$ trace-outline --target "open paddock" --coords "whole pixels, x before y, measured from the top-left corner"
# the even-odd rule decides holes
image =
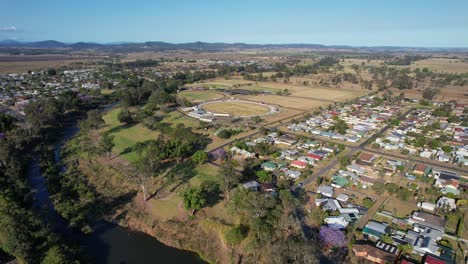
[[[188,100],[192,102],[200,102],[220,99],[224,97],[225,96],[221,93],[210,91],[183,91],[178,94],[178,97],[187,99]]]
[[[262,105],[259,103],[254,103],[239,101],[217,101],[215,102],[211,102],[201,105],[203,109],[214,113],[218,113],[229,114],[233,116],[245,117],[259,115],[263,115],[271,113],[272,109],[273,108],[266,105]]]
[[[297,109],[298,110],[307,111],[316,109],[321,106],[324,107],[331,103],[317,100],[303,98],[283,96],[271,95],[249,95],[247,96],[240,96],[241,99],[249,100],[253,101],[262,102],[267,104],[271,104],[278,105],[285,108]]]

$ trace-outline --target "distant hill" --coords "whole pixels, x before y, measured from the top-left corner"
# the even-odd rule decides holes
[[[33,42],[21,42],[14,40],[4,40],[0,42],[0,51],[5,51],[10,52],[16,49],[63,49],[72,51],[75,50],[94,50],[108,52],[128,52],[151,51],[186,50],[211,52],[218,51],[240,50],[257,49],[265,50],[286,49],[304,49],[329,51],[344,50],[355,51],[378,52],[421,51],[429,52],[432,51],[449,51],[468,52],[468,48],[446,48],[402,47],[387,47],[383,46],[377,47],[356,47],[344,45],[330,45],[330,46],[318,44],[257,44],[235,43],[216,43],[200,42],[178,43],[172,43],[157,41],[150,41],[141,43],[123,42],[109,43],[105,44],[85,42],[69,43],[69,44],[53,40],[49,40]]]

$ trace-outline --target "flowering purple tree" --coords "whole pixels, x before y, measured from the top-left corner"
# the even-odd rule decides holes
[[[327,226],[322,226],[319,231],[319,238],[321,242],[324,246],[337,247],[345,247],[346,245],[346,239],[345,235],[342,231],[333,229]]]

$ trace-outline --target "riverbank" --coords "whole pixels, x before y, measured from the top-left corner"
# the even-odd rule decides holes
[[[39,211],[43,212],[45,222],[52,226],[55,231],[63,235],[68,239],[78,241],[81,246],[85,248],[85,252],[93,255],[94,259],[97,263],[154,263],[155,259],[161,260],[165,262],[198,263],[206,263],[192,252],[180,250],[174,247],[167,246],[159,241],[154,237],[138,231],[134,228],[126,230],[125,225],[118,225],[112,222],[103,220],[92,225],[94,230],[91,234],[85,235],[72,228],[69,222],[58,213],[48,190],[47,180],[41,172],[39,160],[38,156],[31,161],[28,172],[28,176],[33,192],[35,206]],[[67,126],[62,129],[60,137],[53,146],[54,163],[64,167],[60,170],[62,175],[68,172],[66,168],[66,161],[62,162],[62,153],[67,151],[67,142],[79,134],[79,129],[77,125],[78,117],[71,122],[67,122]],[[111,105],[104,108],[103,111],[110,109],[115,105]]]

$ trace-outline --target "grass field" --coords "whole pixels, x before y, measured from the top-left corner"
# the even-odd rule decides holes
[[[135,153],[130,149],[138,142],[142,142],[153,139],[156,139],[159,133],[148,129],[141,124],[134,125],[130,126],[126,126],[118,121],[117,117],[119,112],[120,112],[120,108],[115,108],[104,115],[103,118],[105,122],[105,126],[101,130],[101,132],[109,132],[114,138],[114,144],[113,153],[118,155],[122,158],[129,161],[133,161],[137,158]]]
[[[458,59],[440,58],[432,58],[413,62],[409,67],[414,70],[414,69],[419,68],[421,69],[426,67],[432,71],[437,72],[460,73],[468,73],[468,63],[462,61]]]
[[[413,211],[418,209],[414,203],[414,205],[409,203],[410,202],[404,202],[395,197],[391,197],[387,202],[384,207],[384,210],[386,210],[398,217],[405,217],[411,214],[412,212]]]
[[[206,91],[183,91],[178,94],[178,97],[184,98],[192,102],[200,102],[204,101],[220,99],[224,97],[223,94],[214,92]]]
[[[159,219],[163,220],[167,220],[178,216],[180,212],[178,206],[182,201],[180,195],[176,192],[180,189],[184,187],[179,187],[179,189],[174,192],[167,197],[162,199],[151,199],[148,203],[151,209],[152,214],[156,216]],[[188,181],[188,185],[193,186],[199,186],[203,182],[207,181],[218,182],[220,177],[217,177],[218,172],[218,168],[216,166],[209,164],[204,164],[197,167],[196,170],[197,174],[192,178]],[[214,211],[220,211],[216,213],[224,214],[224,212],[217,210]],[[213,209],[208,208],[207,210],[212,211]]]
[[[268,107],[256,104],[252,104],[243,102],[218,102],[214,103],[203,105],[203,109],[213,112],[218,113],[223,113],[230,114],[236,116],[242,116],[259,115],[263,114],[268,113],[270,109]]]
[[[181,123],[185,125],[187,127],[197,128],[198,127],[200,122],[197,120],[193,118],[188,117],[178,111],[172,111],[165,116],[161,122],[164,123],[170,123],[171,127],[175,127],[177,124]]]
[[[331,103],[327,102],[310,99],[293,97],[284,96],[268,95],[259,95],[257,96],[251,95],[247,96],[240,96],[240,98],[255,101],[262,102],[270,104],[278,105],[282,107],[298,109],[303,110],[312,110],[317,108],[320,106],[325,106]]]

